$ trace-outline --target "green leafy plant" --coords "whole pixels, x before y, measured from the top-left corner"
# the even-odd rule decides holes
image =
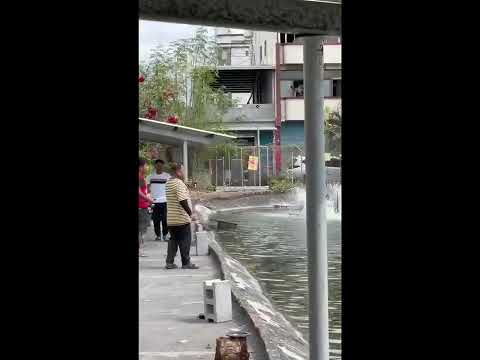
[[[341,106],[337,107],[339,108],[333,109],[327,108],[325,112],[325,134],[327,145],[327,152],[336,155],[340,155],[342,151],[341,148],[342,139],[341,135],[342,131],[342,119]]]
[[[231,95],[226,93],[220,88],[212,86],[216,82],[217,72],[216,68],[218,46],[205,28],[199,28],[191,39],[182,39],[171,43],[167,46],[159,46],[151,52],[149,60],[140,65],[140,71],[144,78],[143,82],[139,83],[139,117],[154,116],[156,120],[164,121],[169,115],[176,115],[180,120],[181,125],[223,132],[222,122],[224,116],[228,109],[234,106]],[[151,115],[151,108],[155,108],[155,114]]]
[[[275,193],[284,193],[296,188],[296,184],[292,182],[292,180],[288,178],[283,176],[278,176],[280,177],[276,177],[272,178],[270,184],[269,188]]]
[[[212,186],[211,183],[211,178],[208,172],[209,171],[205,171],[201,170],[196,172],[192,179],[195,184],[196,182],[196,189],[200,191],[208,191],[208,189]]]
[[[207,186],[206,190],[209,192],[215,192],[216,190],[216,189],[215,185],[211,185]]]

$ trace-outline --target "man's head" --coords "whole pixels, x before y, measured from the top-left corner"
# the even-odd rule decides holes
[[[172,163],[171,166],[173,176],[182,180],[184,180],[184,178],[183,165],[178,163]]]
[[[157,174],[159,174],[163,172],[164,166],[164,161],[160,159],[157,159],[155,162],[155,167]]]
[[[141,158],[139,158],[139,173],[141,174],[145,174],[145,173],[147,169],[147,163],[145,159]]]

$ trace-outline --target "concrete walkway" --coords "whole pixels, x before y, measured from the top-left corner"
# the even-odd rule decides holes
[[[214,257],[208,256],[192,257],[192,261],[201,268],[197,270],[184,270],[180,269],[164,270],[167,243],[151,241],[154,237],[150,226],[150,233],[146,236],[145,253],[148,257],[139,259],[139,359],[149,360],[171,358],[180,359],[208,359],[213,360],[216,346],[216,338],[224,335],[234,329],[247,331],[252,334],[248,339],[250,358],[254,360],[262,360],[266,359],[265,349],[262,341],[258,338],[251,322],[242,309],[234,301],[233,308],[233,321],[222,323],[209,323],[205,320],[199,320],[198,315],[203,312],[203,280],[221,278],[219,265]],[[177,253],[176,263],[180,266],[180,257]]]

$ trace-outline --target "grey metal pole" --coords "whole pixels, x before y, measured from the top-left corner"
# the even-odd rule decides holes
[[[188,146],[187,141],[183,141],[183,156],[184,174],[185,180],[188,184]]]
[[[266,147],[266,168],[267,184],[268,186],[269,177],[270,179],[269,162],[269,157],[268,144]]]
[[[310,360],[329,360],[328,307],[328,273],[326,211],[326,182],[325,161],[324,104],[322,82],[324,74],[322,37],[318,36],[307,37],[304,40],[303,54],[304,58],[304,70],[305,128],[306,180],[306,234],[308,254],[309,292],[309,314]]]
[[[258,174],[259,184],[257,185],[261,186],[261,157],[260,140],[260,131],[258,127],[257,130],[257,140],[258,158]]]
[[[272,176],[276,176],[276,160],[275,158],[276,152],[275,135],[275,131],[272,131],[273,134],[272,139]]]
[[[240,157],[241,173],[241,184],[243,188],[244,186],[244,181],[243,164],[243,156],[242,147],[240,147]]]
[[[215,158],[215,187],[217,191],[218,183],[218,153],[216,149]]]
[[[259,186],[262,186],[261,179],[261,174],[262,170],[261,163],[262,165],[261,160],[261,148],[262,147],[258,146],[258,161],[259,177],[258,175],[259,179]]]

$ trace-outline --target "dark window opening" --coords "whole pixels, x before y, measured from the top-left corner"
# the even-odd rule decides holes
[[[297,80],[293,82],[294,94],[295,97],[303,97],[304,95],[304,91],[303,80]]]
[[[236,137],[238,138],[234,140],[234,143],[239,146],[255,146],[255,137],[253,136],[246,136],[244,137]]]
[[[341,80],[333,80],[333,84],[332,95],[334,97],[341,97]]]
[[[267,57],[267,44],[265,39],[264,44],[264,56]]]
[[[280,43],[282,44],[289,43],[293,43],[295,39],[295,35],[293,34],[284,33],[280,33]]]
[[[262,58],[263,53],[262,52],[262,46],[260,46],[260,63],[261,63],[263,59]]]

